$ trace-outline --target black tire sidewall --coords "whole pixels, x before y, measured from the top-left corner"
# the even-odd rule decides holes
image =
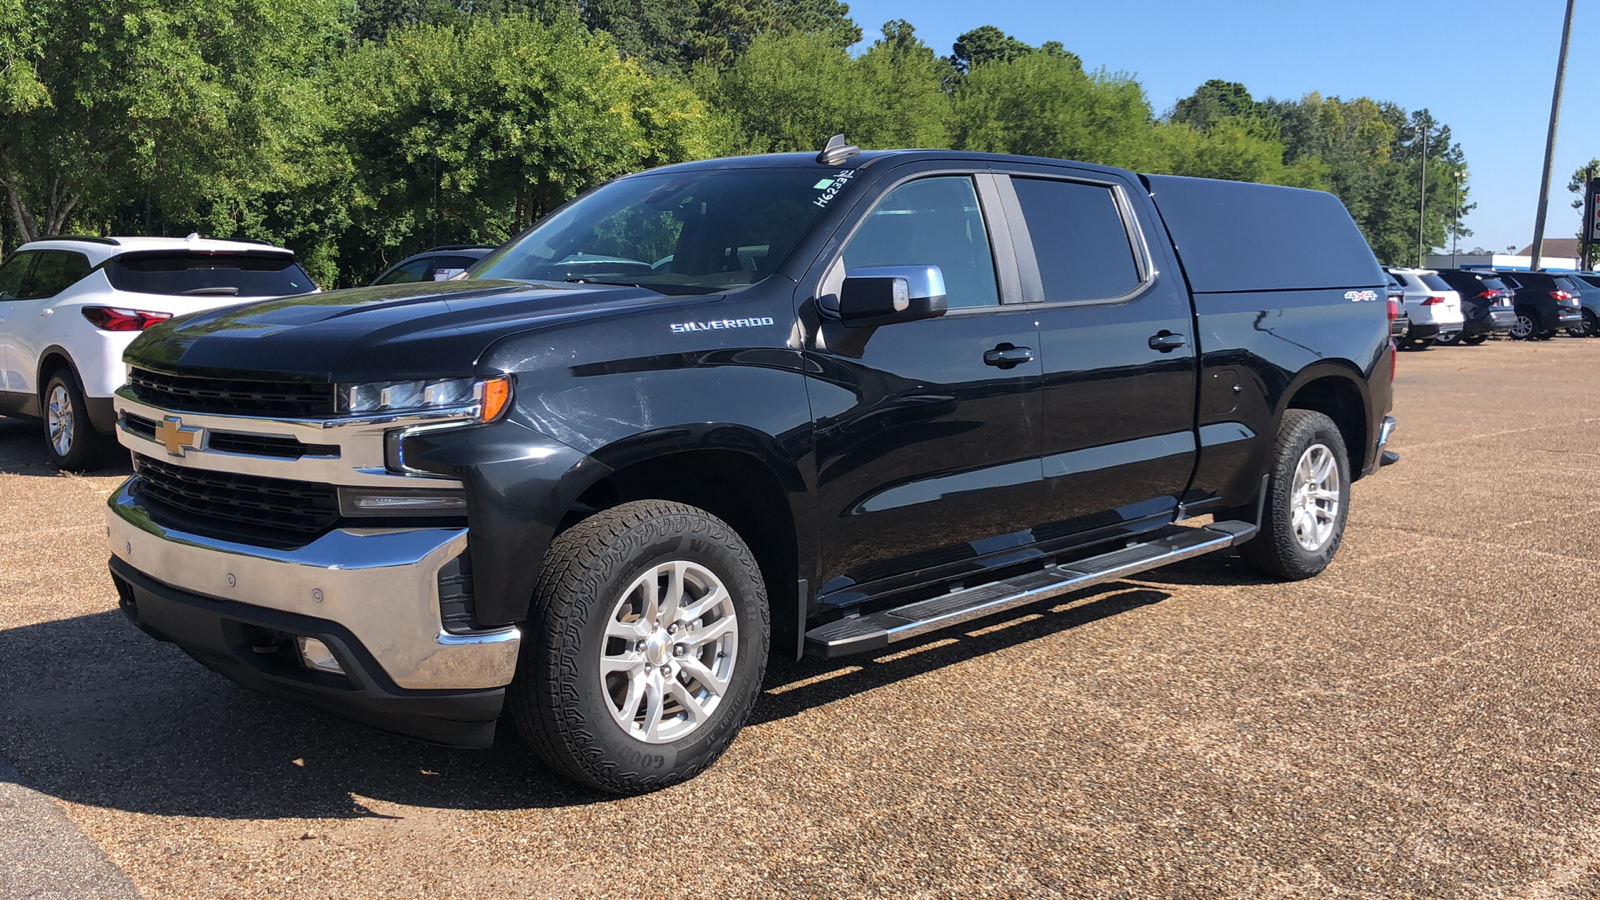
[[[1349,516],[1351,477],[1347,451],[1337,426],[1324,414],[1303,410],[1290,410],[1286,414],[1273,450],[1267,500],[1260,532],[1256,538],[1241,548],[1241,555],[1259,569],[1288,580],[1309,578],[1321,572],[1330,564],[1340,545]],[[1295,467],[1306,450],[1319,442],[1333,451],[1340,479],[1340,507],[1330,539],[1317,551],[1309,551],[1300,545],[1293,532],[1291,508]]]
[[[621,793],[637,793],[665,787],[696,775],[718,759],[744,724],[762,687],[767,653],[768,612],[765,591],[750,551],[729,527],[705,513],[692,510],[647,519],[617,535],[592,558],[582,578],[581,588],[551,602],[544,621],[529,624],[546,632],[537,643],[530,675],[541,708],[562,717],[555,727],[566,732],[567,740],[557,743],[577,752],[562,753],[557,768],[595,787]],[[729,689],[709,721],[679,741],[661,744],[643,742],[626,733],[611,715],[599,668],[607,621],[623,592],[637,577],[657,565],[673,560],[687,560],[703,566],[716,575],[731,594],[739,627],[738,656]]]

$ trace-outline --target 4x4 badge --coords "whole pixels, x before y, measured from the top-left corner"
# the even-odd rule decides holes
[[[170,455],[181,457],[191,448],[198,449],[203,431],[200,427],[185,427],[179,417],[168,416],[156,427],[154,436],[156,441],[162,444]]]

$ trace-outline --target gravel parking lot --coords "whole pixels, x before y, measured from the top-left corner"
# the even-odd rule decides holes
[[[754,720],[721,763],[693,782],[650,796],[619,800],[573,787],[544,772],[505,730],[495,751],[452,752],[394,738],[240,689],[136,631],[118,614],[106,567],[101,505],[127,469],[74,478],[49,469],[34,425],[0,420],[0,685],[0,754],[80,831],[148,898],[667,896],[671,895],[1592,897],[1600,893],[1600,683],[1595,521],[1600,512],[1600,341],[1559,340],[1402,354],[1397,385],[1399,463],[1356,486],[1350,530],[1335,566],[1318,579],[1289,586],[1259,582],[1231,558],[1209,558],[1055,601],[881,657],[775,666]],[[12,829],[0,834],[0,895],[8,881],[38,849]],[[84,876],[116,897],[110,868],[89,861]]]

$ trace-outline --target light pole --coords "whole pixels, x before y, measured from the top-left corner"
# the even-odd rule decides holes
[[[1417,133],[1421,136],[1421,150],[1422,148],[1420,181],[1418,244],[1419,248],[1417,267],[1422,267],[1425,262],[1424,235],[1424,222],[1427,180],[1426,175],[1428,130],[1426,113],[1416,126]]]
[[[1542,253],[1550,184],[1568,51],[1575,1],[1568,0],[1558,56],[1538,203],[1536,210],[1534,237],[1530,269],[1537,270],[1541,267]]]
[[[1458,263],[1456,259],[1459,241],[1459,220],[1461,205],[1461,180],[1464,174],[1463,170],[1454,170],[1452,174],[1455,187],[1455,208],[1452,229],[1452,244],[1451,267],[1456,268]]]

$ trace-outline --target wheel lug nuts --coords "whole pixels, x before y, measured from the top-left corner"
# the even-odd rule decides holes
[[[673,653],[675,657],[681,657],[685,655],[686,651],[686,646],[679,644],[674,647]]]

